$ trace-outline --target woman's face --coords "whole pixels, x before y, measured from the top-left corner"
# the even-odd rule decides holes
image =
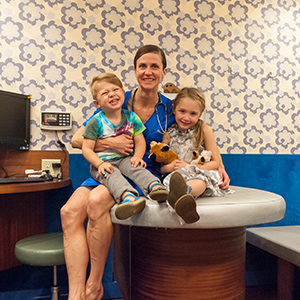
[[[166,73],[166,69],[163,69],[163,66],[161,58],[159,54],[157,53],[146,53],[137,60],[136,65],[135,73],[139,86],[144,89],[158,89],[158,87],[161,81],[165,75]]]

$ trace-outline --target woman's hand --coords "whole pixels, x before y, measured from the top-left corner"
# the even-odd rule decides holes
[[[131,161],[132,167],[136,167],[140,164],[141,167],[146,168],[146,164],[147,166],[146,162],[142,159],[136,156],[133,156],[131,159]]]
[[[98,172],[101,177],[104,177],[103,173],[106,172],[110,174],[113,172],[113,168],[111,164],[107,162],[106,163],[105,161],[101,163],[98,167]]]
[[[218,170],[221,178],[222,182],[219,186],[221,189],[226,190],[229,188],[230,179],[228,175],[223,166],[220,166]]]
[[[126,134],[122,134],[115,137],[113,137],[102,139],[98,139],[96,142],[95,151],[103,151],[106,149],[112,149],[119,153],[127,156],[128,155],[133,152],[134,145],[132,137]]]

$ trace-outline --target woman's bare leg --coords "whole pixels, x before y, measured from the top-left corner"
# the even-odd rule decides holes
[[[69,288],[69,300],[85,300],[85,291],[86,271],[89,259],[89,254],[84,223],[87,217],[87,206],[89,195],[91,191],[91,188],[85,187],[78,187],[67,202],[61,209],[61,219],[64,238],[64,252],[68,274]]]
[[[90,194],[87,209],[89,221],[87,231],[87,236],[90,254],[91,271],[86,285],[86,300],[98,300],[102,299],[103,293],[102,280],[104,269],[113,233],[113,226],[111,221],[110,212],[111,207],[116,203],[105,186],[101,185],[92,190]]]

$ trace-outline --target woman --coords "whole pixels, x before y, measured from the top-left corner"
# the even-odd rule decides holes
[[[61,210],[61,217],[64,236],[64,248],[69,280],[69,300],[76,300],[82,299],[89,300],[100,300],[103,295],[102,278],[106,260],[112,238],[113,228],[110,217],[110,209],[116,203],[104,186],[98,187],[98,193],[93,193],[93,188],[100,184],[89,177],[73,194]],[[158,94],[158,87],[166,73],[166,60],[164,52],[158,47],[153,45],[145,45],[139,49],[134,58],[134,67],[138,85],[138,90],[125,92],[125,101],[123,107],[137,113],[146,127],[144,134],[147,146],[144,158],[147,164],[147,168],[151,169],[154,174],[158,174],[159,166],[148,160],[150,141],[160,142],[166,128],[174,122],[174,117],[171,112],[171,101],[162,95]],[[100,151],[110,148],[127,155],[134,150],[132,138],[126,135],[116,137],[98,141],[95,149]],[[84,126],[82,126],[72,138],[72,147],[81,149],[83,137]],[[229,184],[228,176],[223,168],[221,174],[223,181],[223,188],[228,188]],[[90,276],[85,284],[86,270],[89,259],[91,264]],[[89,219],[86,232],[84,225],[86,218]]]

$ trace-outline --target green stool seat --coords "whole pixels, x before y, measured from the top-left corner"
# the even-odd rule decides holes
[[[64,255],[63,242],[63,235],[60,231],[59,233],[55,233],[43,234],[33,236],[25,238],[17,242],[15,246],[15,254],[18,260],[23,263],[30,265],[37,266],[51,266],[60,265],[65,263]]]
[[[52,300],[59,300],[59,288],[57,285],[57,265],[61,265],[65,263],[63,243],[63,232],[58,233],[54,233],[42,234],[28,237],[23,239],[19,241],[15,244],[15,254],[18,260],[22,263],[34,266],[53,266],[53,282],[54,284],[52,288]]]

